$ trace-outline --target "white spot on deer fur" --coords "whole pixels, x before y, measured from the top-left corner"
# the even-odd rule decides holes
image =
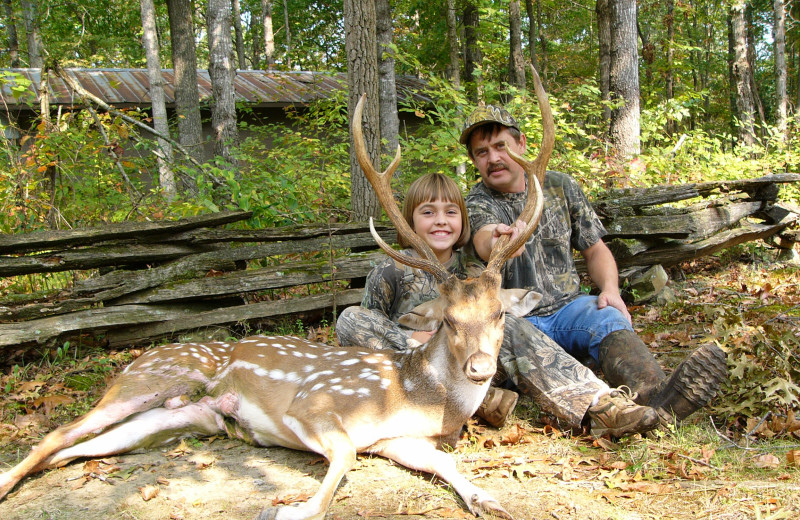
[[[391,380],[385,378],[381,378],[381,388],[385,390],[386,389],[388,389],[391,385]]]
[[[326,385],[323,383],[318,383],[311,387],[310,391],[314,392],[319,390],[325,387]]]
[[[363,387],[358,389],[358,394],[362,396],[370,396],[371,394],[370,390],[367,388],[366,388]]]
[[[344,389],[340,392],[344,395],[351,395],[355,394],[355,390],[351,389],[347,388],[349,389]]]

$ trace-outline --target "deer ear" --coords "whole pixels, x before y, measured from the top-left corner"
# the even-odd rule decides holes
[[[442,306],[440,298],[435,299],[419,305],[399,318],[399,323],[404,326],[414,330],[423,330],[428,331],[437,329],[441,323],[442,319]]]
[[[517,317],[525,317],[538,303],[542,297],[541,293],[525,289],[501,289],[499,292],[499,297],[504,306],[506,312]]]

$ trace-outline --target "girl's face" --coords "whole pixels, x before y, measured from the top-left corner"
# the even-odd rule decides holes
[[[458,204],[437,200],[419,204],[412,213],[414,231],[429,245],[436,255],[439,261],[443,263],[450,259],[454,246],[461,236],[462,228],[462,216]]]

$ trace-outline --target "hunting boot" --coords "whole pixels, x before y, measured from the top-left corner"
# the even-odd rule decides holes
[[[716,394],[722,382],[728,377],[726,353],[714,344],[709,343],[701,346],[680,363],[672,375],[651,398],[648,405],[656,409],[660,416],[663,423],[670,424],[684,419],[710,402]]]
[[[599,398],[597,404],[589,408],[587,415],[590,421],[591,433],[596,439],[608,433],[613,437],[620,437],[636,433],[642,434],[656,428],[660,423],[658,414],[653,408],[636,404],[629,389],[621,387],[610,391]]]
[[[618,330],[609,334],[600,342],[598,355],[600,367],[610,388],[624,386],[630,389],[637,404],[647,405],[652,397],[666,379],[666,375],[648,348],[635,332],[627,330]]]
[[[483,419],[489,424],[497,428],[502,428],[513,411],[517,403],[519,395],[513,391],[492,386],[489,389],[481,405],[474,414]]]

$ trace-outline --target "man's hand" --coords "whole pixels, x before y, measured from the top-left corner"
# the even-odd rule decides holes
[[[518,220],[511,226],[504,224],[497,224],[493,231],[491,244],[493,249],[500,236],[509,235],[511,240],[517,237],[526,227],[526,223],[522,221]],[[513,253],[510,258],[515,258],[521,256],[525,249],[524,245]]]
[[[602,292],[598,295],[598,309],[601,309],[610,306],[618,309],[625,317],[632,325],[632,319],[626,305],[622,299],[618,291],[609,290]]]

